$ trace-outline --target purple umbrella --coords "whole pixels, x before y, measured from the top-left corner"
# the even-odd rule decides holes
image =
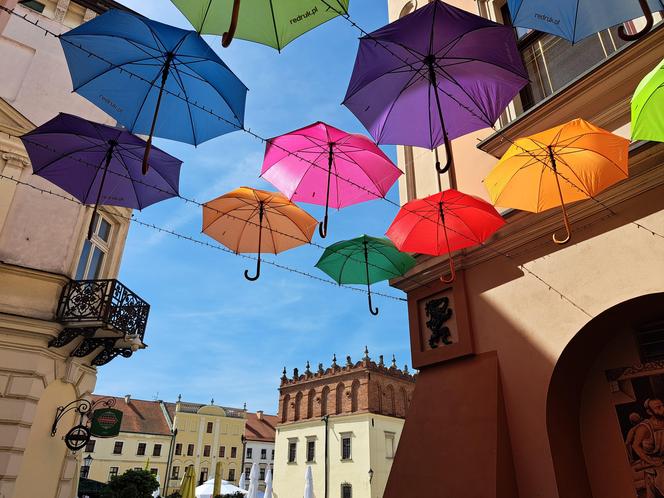
[[[146,175],[142,175],[142,165],[146,142],[124,129],[98,124],[69,114],[61,113],[50,121],[21,137],[32,163],[33,173],[43,177],[69,193],[84,204],[94,204],[93,220],[99,204],[141,209],[155,203],[178,195],[179,177],[181,161],[154,147],[149,160],[150,169]],[[91,236],[92,220],[87,237]]]
[[[447,153],[447,164],[442,170],[437,160],[436,167],[441,174],[448,170],[452,162],[450,140],[480,129],[492,126],[510,102],[529,81],[516,43],[513,29],[435,0],[424,7],[362,38],[344,103],[357,117],[379,144],[411,145],[433,149],[444,143]]]

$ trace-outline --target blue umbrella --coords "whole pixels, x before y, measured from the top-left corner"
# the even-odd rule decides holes
[[[196,32],[181,29],[153,21],[142,16],[118,10],[110,11],[60,36],[72,79],[75,91],[109,114],[133,133],[149,135],[142,169],[147,172],[147,162],[153,135],[196,145],[218,136],[243,128],[247,88]]]
[[[647,24],[641,32],[631,35],[626,33],[623,26],[619,27],[619,35],[624,39],[630,41],[638,38],[650,30],[653,24],[652,12],[664,10],[664,0],[508,0],[508,5],[511,15],[513,25],[545,32],[564,38],[574,43],[602,30],[642,16],[646,16]]]

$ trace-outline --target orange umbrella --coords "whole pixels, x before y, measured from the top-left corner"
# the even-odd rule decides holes
[[[275,254],[311,242],[318,221],[293,203],[280,193],[272,192],[245,187],[241,187],[203,204],[203,224],[201,231],[237,253],[258,253],[256,275],[251,278],[245,269],[245,278],[252,281],[257,280],[260,275],[261,253],[270,253]]]
[[[539,212],[561,205],[566,233],[566,238],[558,239],[553,235],[554,243],[563,244],[570,240],[571,234],[566,208],[567,203],[589,198],[628,176],[628,140],[611,133],[581,119],[577,119],[534,135],[516,140],[486,178],[484,182],[492,201],[496,205],[534,212]]]

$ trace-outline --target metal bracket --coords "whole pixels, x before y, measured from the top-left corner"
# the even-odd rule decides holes
[[[66,328],[61,331],[58,336],[54,338],[49,341],[48,346],[57,348],[62,347],[68,344],[78,337],[80,336],[88,338],[93,337],[97,329],[96,327],[85,327],[81,328]]]

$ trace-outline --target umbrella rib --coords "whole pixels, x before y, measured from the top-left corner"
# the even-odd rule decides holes
[[[386,254],[381,250],[383,247],[376,244],[372,244],[372,249],[374,250],[386,258],[393,267],[397,274],[401,274],[398,265]],[[389,269],[381,267],[380,265],[375,265],[373,262],[372,265],[386,272],[390,272],[394,273],[394,271],[390,271]]]
[[[466,91],[450,74],[437,64],[435,65],[443,72],[442,76],[455,85],[468,97],[475,106],[483,115],[484,122],[489,126],[492,126],[493,124],[482,108],[475,101]],[[449,95],[444,89],[437,85],[437,89],[440,89],[445,95]],[[482,116],[475,116],[480,118]]]
[[[400,74],[403,72],[413,72],[418,73],[422,68],[418,69],[414,66],[417,62],[410,63],[403,60],[393,55],[393,58],[405,64],[401,66],[386,71],[375,77],[370,81],[367,82],[359,88],[352,93],[347,95],[342,103],[343,104],[353,97],[359,92],[365,88],[369,85],[374,83],[378,80],[390,74]],[[410,68],[410,71],[401,71],[407,67]]]
[[[643,103],[637,114],[633,120],[633,123],[637,124],[636,123],[640,118],[642,113],[645,109],[650,101],[660,89],[664,88],[664,82],[654,88]],[[664,66],[658,70],[660,71],[664,70]]]
[[[481,243],[480,239],[477,235],[464,219],[453,211],[448,209],[446,212],[455,218],[466,227],[469,232],[475,237],[475,240],[457,231],[457,235],[459,235],[477,244]],[[463,207],[458,209],[464,209]]]
[[[213,85],[206,79],[202,80],[213,89],[220,97],[226,105],[239,124],[241,121],[235,111],[226,98],[226,96],[222,93]],[[188,68],[202,78],[205,78],[197,72],[195,68],[188,66]],[[222,67],[235,77],[233,72],[227,67],[222,65]],[[246,86],[236,77],[237,81],[239,81],[246,89]],[[210,60],[210,62],[220,65],[214,61]],[[189,101],[187,99],[187,105],[189,105]],[[238,129],[242,129],[239,126]]]
[[[185,97],[185,100],[191,127],[194,144],[196,146],[198,143],[192,112],[189,103],[189,99],[188,94],[178,68],[173,66],[176,81],[181,87]]]
[[[138,59],[134,61],[129,61],[116,64],[107,63],[110,67],[92,76],[86,81],[80,84],[72,89],[76,92],[93,81],[116,69],[120,69],[124,66],[136,63],[146,61],[151,59],[149,58],[145,58],[141,59]],[[152,57],[153,61],[157,58]]]
[[[380,187],[367,171],[365,170],[363,166],[348,154],[339,150],[338,154],[344,156],[346,160],[350,161],[358,167],[366,177],[374,186],[381,195],[380,197],[384,197],[386,194],[386,192],[383,192]],[[335,166],[335,172],[336,170],[336,164]]]
[[[89,185],[85,195],[83,198],[83,202],[81,203],[86,204],[84,200],[87,200],[88,196],[89,195],[91,190],[102,167],[102,163],[106,160],[103,157],[102,159],[98,167],[97,167],[93,178]]]
[[[560,157],[562,155],[569,155],[581,152],[590,152],[598,155],[604,158],[618,169],[622,174],[628,174],[622,168],[609,157],[593,149],[583,149],[579,148],[578,150],[573,151],[569,151],[563,154],[556,153],[556,157]],[[565,162],[562,158],[561,161]]]
[[[243,234],[246,228],[246,227],[249,223],[249,221],[259,209],[258,205],[256,205],[253,211],[246,219],[242,218],[244,222],[244,223],[238,237],[236,245],[236,251],[239,252],[239,248],[242,240]]]
[[[272,21],[275,37],[278,52],[280,52],[281,48],[277,30],[276,22],[276,18],[273,5],[273,1],[269,0],[270,9],[272,16]]]
[[[492,66],[499,69],[510,73],[520,77],[526,82],[528,82],[528,78],[510,69],[495,63],[481,59],[457,57],[445,57],[444,60],[456,60],[460,61],[459,63],[451,64],[443,66],[436,62],[436,65],[442,69],[447,67],[465,64],[466,63],[475,62]]]
[[[81,149],[78,149],[64,153],[58,157],[41,166],[39,169],[35,170],[33,165],[33,173],[37,174],[38,173],[51,166],[57,162],[66,158],[69,156],[83,152],[95,152],[93,149],[101,146],[101,144],[97,144],[97,145]],[[41,146],[35,142],[33,142],[34,145]],[[55,150],[52,152],[56,152]]]
[[[274,236],[274,232],[272,228],[272,224],[270,222],[269,216],[264,216],[264,218],[267,224],[267,228],[270,234],[270,238],[271,238],[274,250],[274,254],[278,254],[279,250],[277,249],[277,245]]]
[[[129,183],[131,184],[139,210],[143,210],[143,207],[136,190],[136,186],[131,175],[130,171],[125,162],[123,156],[114,150],[112,154],[114,157],[117,153],[117,158],[127,172],[127,174],[129,177]]]
[[[313,159],[309,165],[304,172],[302,176],[298,182],[293,193],[294,196],[297,191],[297,190],[309,172],[313,167],[318,167],[317,163],[315,162],[317,161],[321,158],[324,153],[325,152],[321,152],[318,156],[317,158]]]
[[[158,168],[153,167],[151,170],[161,177],[164,182],[173,189],[173,193],[179,196],[178,189],[176,186],[171,183],[166,179]],[[117,148],[131,155],[136,159],[142,161],[144,155],[138,155],[133,151],[127,148],[125,144],[118,144]],[[144,151],[145,146],[142,147],[138,145],[136,147]]]
[[[144,96],[141,104],[138,109],[131,126],[129,129],[133,131],[134,128],[142,112],[146,102],[154,86],[155,81],[160,77],[163,70],[159,71],[154,78],[149,84],[147,91]]]
[[[425,78],[417,71],[409,80],[399,92],[391,104],[389,110],[384,119],[384,124],[379,135],[377,142],[380,142],[384,133],[389,117],[400,97],[404,94],[406,90],[419,81],[415,79],[418,75],[423,79]]]

